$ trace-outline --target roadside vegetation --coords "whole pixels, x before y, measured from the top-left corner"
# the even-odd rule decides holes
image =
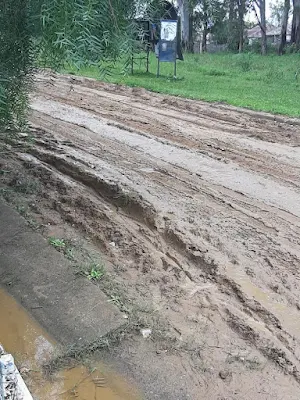
[[[185,62],[178,62],[178,70],[177,79],[172,78],[173,65],[165,62],[161,67],[162,77],[156,78],[156,59],[153,54],[150,61],[150,74],[145,73],[144,65],[137,64],[133,75],[129,71],[124,71],[124,63],[118,62],[113,70],[105,78],[108,82],[142,87],[152,91],[201,100],[216,102],[222,102],[236,106],[244,107],[256,110],[296,117],[300,117],[300,54],[289,54],[279,57],[274,54],[263,57],[259,54],[247,53],[240,54],[222,53],[215,54],[185,54]],[[73,66],[69,66],[63,71],[98,79],[103,79],[96,67],[89,67],[77,69]]]

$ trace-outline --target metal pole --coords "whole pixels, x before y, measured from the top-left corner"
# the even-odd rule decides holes
[[[147,58],[146,71],[148,74],[149,70],[149,54],[150,52],[149,45],[147,45]]]
[[[160,73],[160,61],[158,56],[157,72],[157,79],[159,77]]]
[[[175,57],[174,68],[174,78],[176,78],[177,72],[177,57]]]
[[[134,70],[134,57],[132,53],[131,64],[131,72],[133,76]]]

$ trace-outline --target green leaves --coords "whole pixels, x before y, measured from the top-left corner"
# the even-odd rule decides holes
[[[40,55],[45,65],[57,68],[63,66],[66,62],[70,62],[74,63],[80,67],[90,65],[98,65],[104,62],[115,60],[122,54],[128,51],[132,45],[131,41],[132,39],[129,28],[131,24],[129,17],[134,14],[135,0],[122,1],[118,0],[44,0],[41,10],[41,30]]]
[[[99,68],[99,73],[107,70],[119,58],[125,55],[129,57],[135,47],[134,34],[136,27],[133,21],[142,8],[149,14],[155,10],[151,7],[146,7],[152,1],[133,0],[6,0],[0,2],[0,129],[24,129],[27,120],[28,94],[31,88],[34,64],[55,69],[60,69],[67,63],[71,63],[79,68],[86,66],[95,66]],[[154,0],[158,4],[162,0]]]
[[[33,61],[32,54],[30,24],[29,13],[29,9],[27,0],[6,0],[0,7],[0,129],[23,129],[27,119],[27,94],[30,87]]]

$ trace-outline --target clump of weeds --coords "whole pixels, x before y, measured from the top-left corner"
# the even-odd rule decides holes
[[[65,249],[66,245],[65,241],[63,240],[65,239],[54,238],[56,237],[50,237],[49,240],[49,244],[53,246],[55,248],[59,250]]]
[[[104,277],[105,273],[105,269],[103,264],[94,262],[93,262],[86,264],[79,267],[78,266],[77,275],[86,276],[89,280],[94,281],[98,281],[102,279]]]

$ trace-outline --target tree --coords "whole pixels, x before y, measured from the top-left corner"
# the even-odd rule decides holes
[[[110,62],[125,54],[130,54],[134,43],[134,35],[135,25],[133,21],[136,14],[137,7],[149,2],[142,0],[2,0],[0,4],[0,128],[21,129],[26,120],[26,113],[28,102],[28,94],[33,74],[33,66],[35,59],[47,66],[58,68],[69,62],[75,63],[79,67],[83,64],[95,65],[100,68],[106,61]]]
[[[270,16],[269,20],[271,24],[277,27],[279,27],[282,25],[282,21],[285,7],[284,1],[280,0],[276,0],[275,2],[271,2],[269,6],[270,10]]]
[[[262,55],[266,55],[267,51],[267,37],[266,16],[266,4],[265,0],[254,0],[252,4],[252,7],[256,15],[261,31],[261,51]]]
[[[237,51],[242,52],[244,47],[244,41],[245,19],[245,15],[249,7],[249,0],[228,0],[228,25],[227,29],[228,33],[228,41],[227,39],[228,48],[232,51]]]
[[[182,37],[182,41],[183,47],[187,50],[192,50],[192,46],[193,48],[191,33],[192,33],[190,25],[191,19],[192,10],[193,8],[191,4],[190,5],[190,0],[179,0],[178,2],[181,18]]]
[[[31,29],[29,17],[30,8],[27,0],[8,0],[1,2],[0,9],[0,128],[17,129],[21,129],[26,125],[27,113],[28,92],[30,88],[33,69],[33,55],[31,39]]]
[[[244,40],[244,19],[246,8],[246,1],[244,0],[237,0],[238,2],[239,29],[239,53],[243,52]]]
[[[293,0],[293,17],[292,26],[291,39],[291,43],[294,43],[296,47],[297,50],[300,50],[300,0]]]
[[[280,43],[278,51],[278,54],[281,55],[283,54],[286,44],[287,28],[289,15],[290,5],[290,0],[285,0],[284,3],[284,8],[282,16],[282,21],[281,30]]]

